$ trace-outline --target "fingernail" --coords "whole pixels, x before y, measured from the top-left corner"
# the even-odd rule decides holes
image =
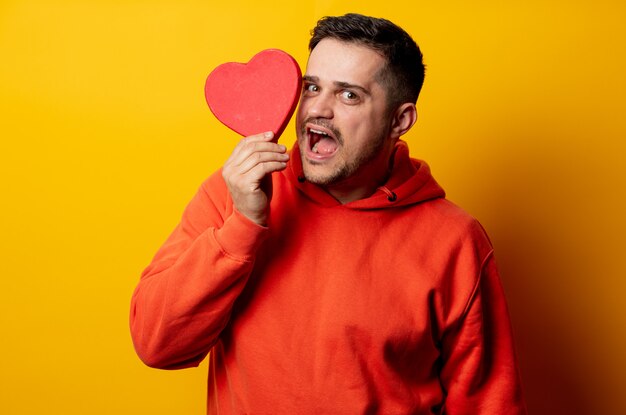
[[[269,131],[270,132],[265,132],[264,135],[266,138],[272,138],[273,136],[273,132]]]

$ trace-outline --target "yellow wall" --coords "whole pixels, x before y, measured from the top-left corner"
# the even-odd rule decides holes
[[[622,298],[626,289],[626,187],[625,183],[626,95],[626,4],[622,1],[418,2],[358,1],[266,1],[219,1],[3,1],[0,5],[0,279],[0,414],[203,414],[207,366],[175,373],[144,368],[133,352],[127,325],[129,298],[140,273],[176,222],[199,183],[225,160],[237,137],[214,119],[203,101],[203,81],[212,68],[225,61],[244,61],[263,48],[276,47],[289,51],[305,67],[309,29],[320,16],[354,11],[386,17],[406,28],[422,47],[428,68],[417,127],[406,137],[415,156],[426,159],[452,199],[483,221],[495,244],[510,305],[529,404],[532,414],[626,414],[626,309]],[[293,142],[290,126],[282,142]]]

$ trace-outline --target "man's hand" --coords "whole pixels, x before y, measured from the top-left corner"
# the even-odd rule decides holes
[[[255,223],[265,226],[267,221],[268,204],[271,198],[271,179],[269,174],[276,171],[280,171],[286,168],[286,163],[289,159],[285,146],[272,142],[274,135],[270,132],[247,137],[240,141],[229,158],[224,164],[222,175],[230,192],[236,209]]]

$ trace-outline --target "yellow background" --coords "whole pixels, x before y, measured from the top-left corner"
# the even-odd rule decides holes
[[[626,70],[626,3],[618,0],[497,2],[287,1],[1,1],[0,6],[0,277],[0,414],[204,414],[207,362],[198,369],[170,372],[145,368],[134,354],[127,326],[129,299],[141,272],[178,220],[182,210],[203,179],[222,164],[237,138],[212,117],[203,99],[205,76],[219,63],[246,60],[264,48],[283,48],[305,66],[309,31],[320,16],[351,11],[387,17],[412,33],[424,52],[428,70],[416,127],[406,136],[414,156],[426,159],[451,198],[481,220],[494,241],[510,306],[528,403],[532,414],[626,414],[626,249],[625,122]],[[294,142],[291,125],[281,142]]]

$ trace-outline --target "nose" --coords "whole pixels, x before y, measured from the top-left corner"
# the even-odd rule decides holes
[[[322,92],[315,96],[307,98],[308,102],[308,116],[314,118],[321,118],[332,119],[334,114],[333,107],[333,98],[331,94],[326,93]]]

